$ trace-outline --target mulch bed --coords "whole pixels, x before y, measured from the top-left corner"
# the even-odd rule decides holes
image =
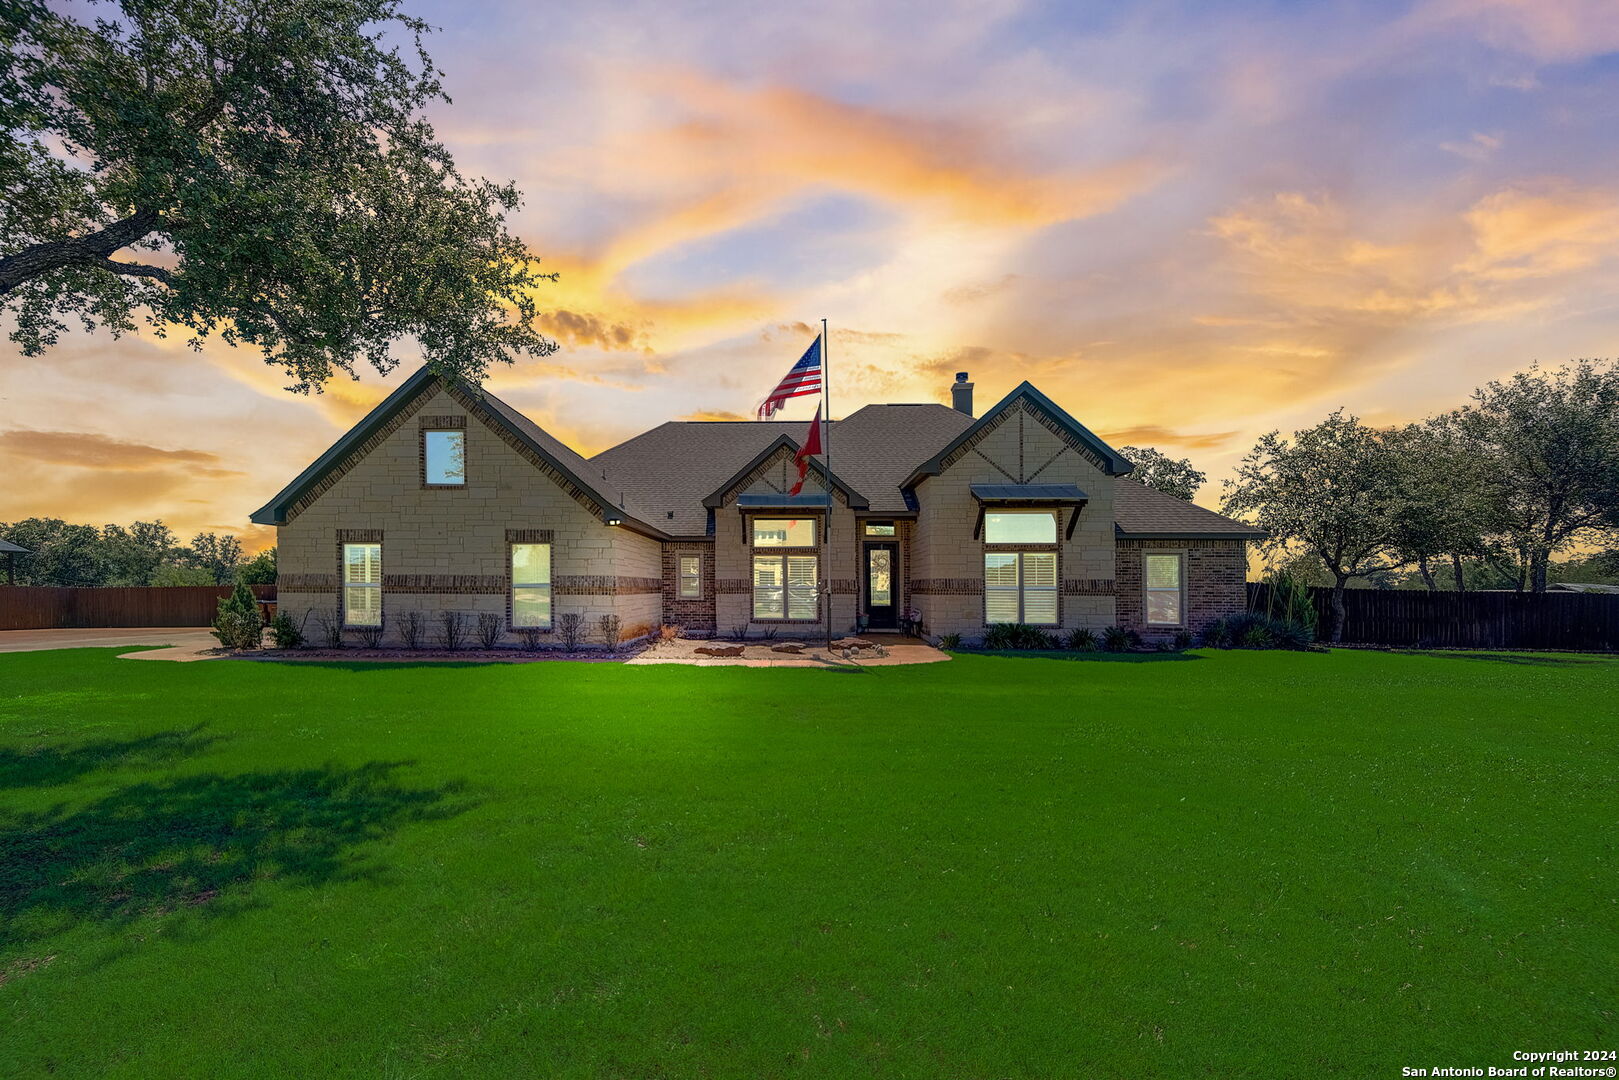
[[[600,647],[580,649],[572,652],[562,649],[523,650],[515,648],[446,650],[441,648],[406,649],[396,648],[367,649],[363,648],[304,648],[288,650],[271,649],[226,653],[235,658],[257,660],[298,662],[313,661],[421,662],[425,661],[522,663],[556,661],[623,662],[644,650],[644,645],[626,645],[615,653]]]

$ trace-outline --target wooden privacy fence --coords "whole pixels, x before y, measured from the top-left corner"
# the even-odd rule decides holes
[[[1574,593],[1457,592],[1350,588],[1343,593],[1346,615],[1343,642],[1392,646],[1619,651],[1619,595]],[[1323,637],[1331,624],[1331,589],[1314,587],[1310,591]],[[1249,609],[1267,611],[1270,587],[1263,583],[1248,583]]]
[[[212,623],[220,599],[230,594],[232,586],[117,587],[41,587],[0,585],[0,630],[107,627],[126,628],[141,627],[206,626]],[[264,609],[273,605],[277,593],[274,585],[250,586]]]

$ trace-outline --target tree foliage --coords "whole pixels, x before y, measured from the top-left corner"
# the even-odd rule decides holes
[[[113,523],[102,527],[74,524],[53,518],[31,518],[9,524],[0,523],[0,537],[31,551],[15,560],[18,585],[81,586],[212,585],[243,581],[251,585],[274,582],[274,553],[269,553],[269,581],[256,580],[263,575],[262,554],[244,565],[241,544],[237,537],[206,532],[197,534],[189,545],[180,544],[164,522],[135,522],[127,528]],[[253,576],[238,572],[252,569]]]
[[[1315,427],[1296,432],[1290,441],[1275,431],[1266,434],[1238,466],[1235,478],[1225,482],[1224,511],[1254,524],[1269,535],[1264,543],[1274,555],[1307,551],[1319,559],[1333,580],[1331,641],[1341,641],[1344,615],[1342,593],[1349,579],[1396,568],[1410,560],[1401,547],[1402,500],[1399,494],[1402,459],[1395,439],[1338,409]]]
[[[1152,447],[1123,446],[1118,451],[1135,466],[1128,478],[1185,501],[1192,501],[1207,479],[1206,474],[1196,469],[1190,459],[1175,459]]]
[[[1470,453],[1484,464],[1501,537],[1519,556],[1534,592],[1546,590],[1550,558],[1580,543],[1611,539],[1619,521],[1619,365],[1582,360],[1550,372],[1534,367],[1476,390],[1472,403],[1454,414],[1453,422]]]
[[[30,0],[0,0],[0,302],[16,316],[13,338],[29,354],[53,346],[72,319],[120,333],[135,329],[141,316],[161,335],[176,327],[195,341],[210,335],[258,349],[304,392],[363,361],[387,373],[400,340],[412,337],[429,365],[474,382],[494,363],[556,350],[537,329],[533,286],[546,278],[504,220],[520,201],[514,186],[463,176],[421,112],[446,96],[422,43],[427,24],[402,14],[396,0],[113,0],[92,20]]]

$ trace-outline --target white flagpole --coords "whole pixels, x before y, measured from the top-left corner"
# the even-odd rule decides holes
[[[827,320],[823,317],[821,339],[823,403],[824,407],[822,441],[825,472],[824,485],[828,499],[828,513],[825,521],[826,579],[826,638],[829,652],[832,638],[833,577],[831,573],[833,558],[832,535],[832,520],[835,508],[835,498],[833,494],[830,448],[830,431],[831,417],[829,367],[829,340]]]

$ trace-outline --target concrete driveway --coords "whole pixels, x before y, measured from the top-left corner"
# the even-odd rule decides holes
[[[0,631],[0,653],[83,648],[98,648],[128,646],[170,646],[166,648],[123,654],[121,658],[184,661],[202,660],[218,658],[210,652],[219,644],[208,629],[184,627],[160,628],[91,628]]]

